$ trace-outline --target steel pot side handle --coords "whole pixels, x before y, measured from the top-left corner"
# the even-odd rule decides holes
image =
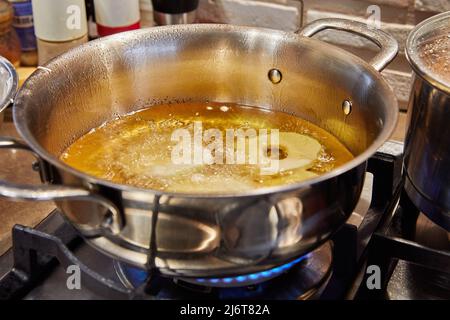
[[[368,27],[366,24],[345,19],[333,18],[327,18],[325,19],[321,19],[314,21],[298,31],[297,32],[298,34],[306,37],[310,37],[324,30],[330,29],[348,32],[364,37],[377,45],[381,51],[369,62],[376,71],[382,71],[396,56],[398,52],[398,43],[392,36],[383,31]]]
[[[56,200],[79,200],[95,202],[107,208],[110,214],[106,215],[105,220],[101,228],[98,232],[90,232],[92,236],[99,235],[97,236],[105,235],[105,232],[111,234],[116,235],[123,229],[124,223],[119,209],[110,201],[105,198],[90,191],[82,188],[60,185],[48,185],[34,186],[11,183],[0,179],[0,197],[4,197],[13,200],[49,201]],[[17,139],[9,137],[0,137],[0,149],[19,149],[28,151],[32,153],[37,157],[33,150],[23,142]]]

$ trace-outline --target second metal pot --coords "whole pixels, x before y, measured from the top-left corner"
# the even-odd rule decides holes
[[[408,38],[406,51],[407,57],[415,73],[415,78],[408,108],[408,130],[405,143],[405,156],[404,161],[406,172],[405,190],[415,205],[435,222],[450,231],[450,72],[450,21],[450,11],[435,16],[419,24],[411,33]]]

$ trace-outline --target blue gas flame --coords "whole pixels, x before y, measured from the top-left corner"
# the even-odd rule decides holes
[[[283,265],[264,271],[250,274],[246,275],[242,275],[234,277],[216,278],[197,278],[195,281],[198,283],[207,285],[228,284],[226,285],[236,284],[255,283],[264,281],[277,276],[288,270],[308,257],[310,255],[306,255],[301,257]]]
[[[248,283],[258,283],[275,277],[283,273],[310,256],[311,255],[307,254],[290,262],[274,268],[264,271],[250,274],[231,277],[217,278],[199,278],[193,279],[196,283],[208,286],[209,285],[213,286],[218,285],[235,286],[244,285]],[[125,269],[129,270],[127,272],[134,282],[143,283],[148,278],[148,273],[144,270],[129,266]]]

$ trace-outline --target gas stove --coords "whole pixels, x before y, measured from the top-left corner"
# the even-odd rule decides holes
[[[310,299],[450,299],[450,242],[446,231],[430,221],[415,208],[403,192],[402,171],[402,144],[390,140],[369,161],[365,184],[361,199],[349,221],[335,233],[331,240],[304,256],[269,270],[253,274],[210,278],[189,279],[164,277],[155,271],[142,270],[106,256],[87,245],[56,209],[34,229],[18,225],[13,228],[13,247],[0,258],[0,299],[226,299],[270,299],[287,300]]]

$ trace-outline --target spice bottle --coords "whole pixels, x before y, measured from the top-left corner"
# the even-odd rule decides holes
[[[20,42],[18,37],[12,25],[13,19],[13,10],[11,5],[5,0],[0,0],[0,55],[4,57],[10,61],[15,67],[18,67],[20,63],[20,57],[21,53]]]
[[[99,36],[106,36],[121,32],[140,28],[140,13],[139,0],[94,0],[95,13],[97,25],[97,28]]]
[[[54,57],[63,53],[70,49],[88,41],[88,34],[86,13],[86,9],[84,0],[32,0],[35,28],[35,32],[37,41],[39,64],[43,64]]]
[[[35,34],[34,29],[32,6],[31,0],[10,0],[14,10],[13,26],[16,31],[18,36],[20,40],[21,48],[21,66],[33,66],[37,65],[38,60],[37,55],[37,47]]]

